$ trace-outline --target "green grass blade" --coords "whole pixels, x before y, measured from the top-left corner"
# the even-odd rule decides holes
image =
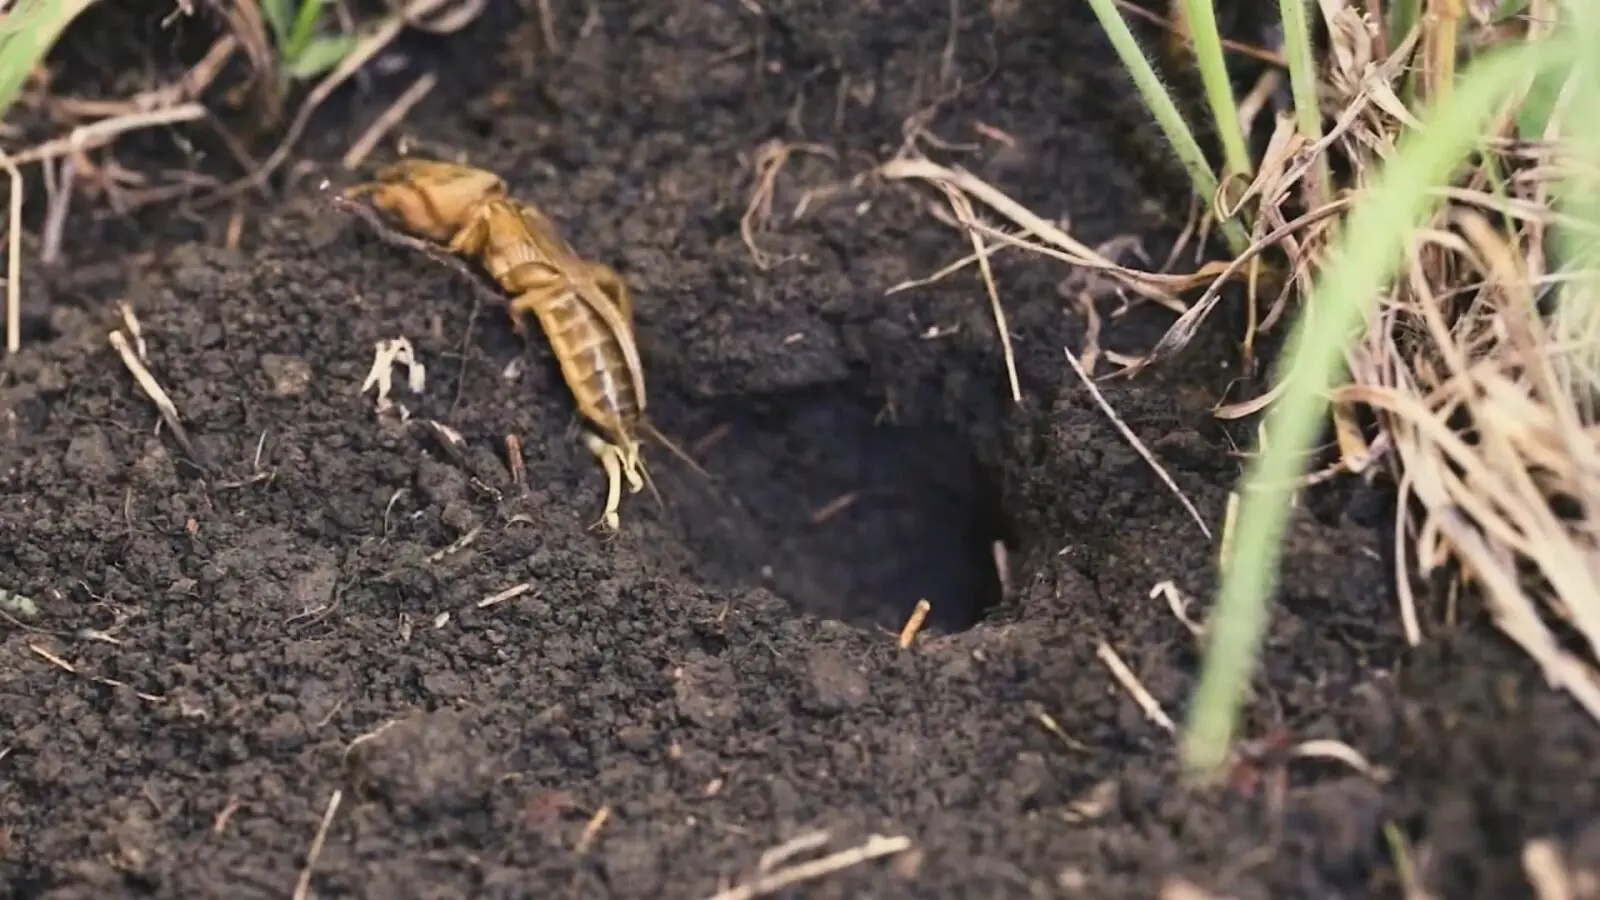
[[[19,96],[28,77],[37,65],[44,60],[60,35],[73,19],[93,4],[94,0],[21,0],[12,10],[0,18],[0,116],[4,115]]]
[[[1213,775],[1228,757],[1242,701],[1252,676],[1278,575],[1293,483],[1327,413],[1328,389],[1337,377],[1347,338],[1355,333],[1403,258],[1409,235],[1424,221],[1437,202],[1431,191],[1448,183],[1453,172],[1479,143],[1485,123],[1497,113],[1506,97],[1535,70],[1554,68],[1574,56],[1571,42],[1541,42],[1483,56],[1464,73],[1448,99],[1423,117],[1423,128],[1402,135],[1395,153],[1351,212],[1310,299],[1316,310],[1316,331],[1309,331],[1304,313],[1298,313],[1285,358],[1277,364],[1278,377],[1295,372],[1268,415],[1271,445],[1248,465],[1231,557],[1209,625],[1209,644],[1181,746],[1183,765],[1193,775]]]
[[[1190,36],[1193,42],[1196,61],[1222,146],[1228,171],[1242,175],[1250,175],[1254,170],[1247,148],[1243,129],[1228,72],[1211,0],[1184,0]]]
[[[1195,193],[1209,209],[1218,189],[1218,181],[1188,125],[1112,0],[1089,0],[1103,28],[1140,94],[1190,178]],[[1220,224],[1232,252],[1241,253],[1250,246],[1248,235],[1236,220],[1228,220]]]
[[[1600,280],[1595,273],[1600,264],[1600,244],[1592,234],[1572,227],[1554,227],[1552,237],[1565,271],[1573,279],[1561,287],[1553,325],[1562,343],[1570,347],[1561,363],[1569,384],[1569,391],[1583,390],[1580,400],[1585,408],[1591,407],[1600,395]],[[1600,116],[1595,109],[1600,99],[1600,67],[1591,56],[1580,58],[1572,73],[1573,93],[1559,123],[1562,140],[1569,143],[1571,158],[1590,162],[1571,166],[1571,174],[1554,187],[1562,212],[1591,225],[1600,224],[1600,176],[1593,161],[1600,160]],[[1594,47],[1600,39],[1600,11],[1589,2],[1567,4],[1572,27],[1580,42]],[[1544,87],[1544,113],[1548,116],[1565,79],[1547,78],[1535,82],[1535,90]]]
[[[304,80],[319,76],[337,67],[358,45],[357,37],[346,35],[315,36],[297,56],[287,61],[284,71],[291,79]]]
[[[1310,28],[1306,13],[1306,0],[1280,0],[1280,10],[1284,35],[1284,48],[1289,68],[1297,124],[1302,135],[1315,143],[1322,137],[1322,118],[1318,99],[1317,72],[1312,53]],[[1323,156],[1318,158],[1315,198],[1319,204],[1326,201],[1331,187],[1327,159]]]
[[[1392,50],[1402,42],[1420,18],[1423,0],[1394,0],[1390,8],[1389,19],[1390,40],[1393,46],[1388,49]]]
[[[293,17],[291,13],[290,0],[260,0],[260,7],[262,14],[273,34],[273,39],[280,55],[284,53],[284,48],[288,46],[293,28]]]
[[[307,50],[311,43],[323,8],[323,0],[304,0],[297,12],[287,46],[279,50],[284,57],[291,62],[297,61]]]

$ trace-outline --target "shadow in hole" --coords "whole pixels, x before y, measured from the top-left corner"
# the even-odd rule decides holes
[[[46,343],[57,339],[62,336],[48,314],[31,313],[26,311],[20,316],[20,339],[24,345]]]
[[[721,438],[695,455],[715,478],[714,497],[680,519],[687,544],[698,557],[698,576],[725,584],[763,584],[805,612],[862,626],[900,630],[920,598],[932,604],[926,627],[946,632],[970,628],[1001,600],[993,544],[1007,538],[992,478],[982,471],[959,432],[944,426],[905,426],[876,422],[877,410],[844,390],[748,400],[720,409]]]

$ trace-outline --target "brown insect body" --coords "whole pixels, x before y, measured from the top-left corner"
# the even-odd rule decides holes
[[[450,242],[453,251],[480,259],[492,278],[512,297],[508,309],[516,332],[525,334],[524,316],[533,314],[550,343],[581,414],[629,455],[636,441],[631,433],[644,416],[646,397],[639,357],[632,337],[631,304],[619,278],[589,272],[593,264],[579,259],[537,210],[508,200],[494,200],[481,207],[479,216]],[[609,293],[601,287],[602,281],[613,289]]]
[[[489,172],[458,165],[424,160],[407,160],[379,171],[376,182],[350,190],[346,197],[373,194],[374,205],[399,219],[412,232],[447,244],[451,252],[476,260],[511,298],[508,305],[514,331],[525,334],[524,317],[534,315],[551,345],[581,415],[605,437],[587,435],[586,444],[605,466],[610,483],[606,512],[598,524],[616,531],[621,478],[626,477],[634,493],[648,482],[635,432],[648,431],[693,466],[694,462],[659,434],[645,419],[646,394],[642,368],[632,329],[632,298],[624,280],[611,267],[581,259],[539,209],[508,198],[503,180]]]

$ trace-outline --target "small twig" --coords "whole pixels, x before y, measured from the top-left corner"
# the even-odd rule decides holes
[[[59,167],[60,179],[51,198],[44,226],[40,260],[43,265],[52,265],[59,257],[66,218],[72,201],[76,171],[73,154],[62,159]],[[48,163],[43,163],[46,174],[52,171]]]
[[[165,701],[165,697],[132,689],[128,683],[106,677],[83,672],[74,665],[42,646],[35,644],[28,644],[28,650],[53,665],[70,674],[113,688],[132,690],[135,696],[149,702],[160,703]]]
[[[508,468],[514,485],[521,491],[525,489],[526,478],[525,463],[520,438],[514,434],[507,434],[504,439]]]
[[[1550,839],[1534,839],[1524,845],[1522,856],[1523,868],[1538,900],[1574,900],[1578,895],[1574,882],[1558,846]]]
[[[16,162],[0,149],[0,166],[6,170],[10,180],[10,196],[6,310],[7,331],[6,338],[8,355],[14,355],[20,348],[21,328],[20,321],[21,299],[20,269],[23,196],[23,180]]]
[[[1132,697],[1145,713],[1146,717],[1171,734],[1176,732],[1176,726],[1157,701],[1109,645],[1102,641],[1097,645],[1097,655],[1109,668],[1113,676]]]
[[[347,763],[356,749],[365,744],[377,739],[390,730],[403,724],[408,720],[402,718],[389,720],[370,732],[365,733],[352,740],[343,751],[342,758]]]
[[[819,829],[802,833],[764,851],[757,862],[756,870],[757,874],[767,874],[775,868],[799,855],[819,849],[827,845],[832,836],[828,831]]]
[[[438,22],[426,23],[425,19],[445,6],[451,0],[412,0],[399,13],[389,16],[363,41],[341,60],[340,64],[310,91],[273,153],[253,172],[195,203],[194,208],[199,211],[264,185],[269,177],[287,161],[311,120],[313,114],[339,87],[386,47],[409,25],[439,35],[459,29],[478,16],[486,4],[486,0],[466,0],[458,11],[453,11]]]
[[[530,592],[534,587],[531,582],[525,582],[508,588],[484,598],[475,605],[479,609],[485,609]]]
[[[887,289],[884,295],[889,296],[935,283],[977,262],[978,254],[973,253],[962,257],[926,276],[901,282]],[[985,245],[983,253],[991,257],[999,251],[1017,245],[1003,242]]]
[[[1139,455],[1148,463],[1164,483],[1185,508],[1207,538],[1212,538],[1212,533],[1196,508],[1141,441],[1116,413],[1094,382],[1087,374],[1070,349],[1064,352],[1067,360],[1102,410]]]
[[[559,52],[559,45],[554,25],[554,17],[549,0],[537,0],[538,16],[541,33],[545,43],[545,48],[548,53],[553,54]]]
[[[996,540],[991,543],[991,552],[1000,589],[1000,599],[1007,600],[1011,598],[1014,588],[1008,550],[1004,541]]]
[[[982,237],[975,229],[975,213],[968,198],[953,186],[940,182],[939,186],[943,189],[959,221],[966,231],[973,245],[977,263],[991,303],[991,311],[999,334],[1013,402],[1020,405],[1023,400],[1008,324],[995,284],[985,243]]]
[[[6,260],[5,283],[5,351],[7,357],[22,348],[22,173],[16,167],[16,162],[4,151],[0,151],[0,168],[5,168],[6,174],[11,176],[11,215],[9,220],[10,238],[6,252],[11,258]]]
[[[707,900],[748,900],[774,893],[788,887],[828,875],[873,859],[905,851],[913,845],[908,837],[886,837],[872,834],[863,845],[809,862],[786,867],[762,874],[749,883],[731,888],[713,895]]]
[[[447,557],[463,551],[474,543],[482,533],[484,526],[478,525],[470,530],[452,543],[428,556],[427,558],[430,563],[436,563]]]
[[[1156,584],[1148,594],[1152,599],[1158,596],[1164,597],[1172,614],[1195,638],[1203,639],[1206,633],[1205,626],[1191,617],[1188,613],[1189,599],[1178,588],[1174,582],[1167,580]]]
[[[323,816],[309,848],[306,861],[302,869],[292,896],[294,900],[306,900],[310,895],[310,886],[315,866],[323,849],[330,826],[342,799],[342,790],[336,789],[332,794]]]
[[[434,89],[438,82],[437,76],[432,72],[425,72],[414,81],[372,124],[353,144],[342,159],[342,165],[347,171],[358,168],[380,141],[398,125],[412,109]]]
[[[1044,730],[1048,732],[1059,740],[1070,749],[1083,753],[1093,752],[1093,748],[1075,739],[1069,735],[1054,717],[1042,709],[1034,709],[1033,714],[1034,718]]]
[[[593,842],[598,835],[600,830],[611,815],[611,806],[602,806],[589,820],[579,837],[574,849],[575,854],[581,856],[587,853]]]
[[[1078,307],[1084,312],[1086,322],[1080,364],[1085,373],[1092,377],[1102,353],[1100,338],[1103,325],[1093,294],[1088,291],[1080,291],[1077,296]]]
[[[852,506],[859,498],[859,491],[850,491],[835,498],[813,511],[811,518],[812,524],[821,524]]]
[[[230,214],[224,236],[224,248],[231,251],[238,249],[241,243],[244,220],[244,213],[242,209],[237,208]]]
[[[1149,273],[1122,267],[1074,239],[1060,227],[1036,215],[1008,196],[965,170],[948,168],[921,158],[891,160],[874,170],[878,176],[891,180],[921,180],[943,188],[952,188],[983,204],[1021,228],[1024,236],[1035,236],[1048,247],[974,221],[967,227],[995,240],[1068,262],[1073,265],[1106,273],[1135,293],[1169,306],[1178,303],[1171,294],[1217,279],[1217,272],[1205,270],[1179,276]]]
[[[1218,896],[1205,890],[1185,879],[1178,877],[1171,877],[1162,883],[1157,900],[1219,900]]]
[[[135,312],[129,303],[122,301],[119,305],[119,311],[128,335],[132,337],[138,358],[142,361],[148,361],[146,344],[142,336],[142,326]]]
[[[204,106],[196,102],[190,102],[163,109],[150,110],[106,119],[75,128],[66,136],[53,139],[12,157],[12,162],[18,166],[52,159],[101,147],[123,134],[130,131],[192,121],[205,117],[207,112]]]
[[[1257,46],[1224,38],[1220,40],[1220,47],[1268,64],[1286,68],[1288,63],[1282,54]],[[1146,20],[1188,42],[1188,38],[1179,27],[1157,14],[1148,10],[1129,0],[1114,0],[1118,8],[1126,13]]]
[[[1290,749],[1290,757],[1302,759],[1326,759],[1340,762],[1363,775],[1377,782],[1385,782],[1390,778],[1390,774],[1386,769],[1373,765],[1358,751],[1344,742],[1328,739],[1314,739],[1301,742]]]
[[[109,340],[138,385],[156,407],[162,419],[169,428],[185,453],[198,465],[203,465],[180,419],[176,408],[168,395],[140,360],[119,329],[110,333]]]
[[[215,817],[212,831],[215,836],[223,834],[231,818],[243,805],[237,795],[230,795],[229,799]]]
[[[705,435],[691,445],[691,453],[698,458],[703,458],[716,446],[722,442],[732,431],[732,427],[724,422],[714,427]]]
[[[931,605],[927,599],[919,599],[912,613],[900,633],[898,641],[898,649],[903,650],[908,649],[921,629],[931,609]]]
[[[125,99],[109,100],[86,99],[71,97],[53,98],[49,101],[52,118],[90,119],[108,119],[168,108],[183,102],[198,99],[227,64],[239,45],[238,38],[225,34],[215,42],[204,57],[176,81],[137,93]]]

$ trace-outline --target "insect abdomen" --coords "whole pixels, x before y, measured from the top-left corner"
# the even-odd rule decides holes
[[[598,315],[572,291],[563,291],[537,304],[534,310],[559,362],[564,379],[573,393],[580,414],[619,440],[628,436],[631,424],[642,415],[638,395],[617,342]]]

